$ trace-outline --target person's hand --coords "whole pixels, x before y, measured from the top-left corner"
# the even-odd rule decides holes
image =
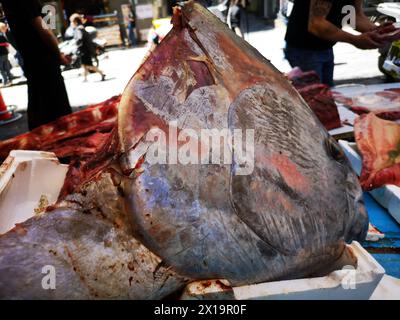
[[[381,25],[376,27],[373,31],[375,31],[380,34],[385,34],[393,32],[397,30],[393,22],[386,22]]]
[[[366,32],[359,35],[355,36],[352,42],[353,45],[360,49],[375,49],[383,47],[385,44],[385,42],[380,34],[374,31],[372,32]]]
[[[400,29],[395,29],[395,31],[388,33],[382,34],[380,37],[381,40],[386,42],[390,42],[390,43],[395,41],[400,40]]]
[[[71,62],[71,57],[67,56],[62,53],[60,55],[60,61],[61,65],[64,65],[65,66],[70,64]]]

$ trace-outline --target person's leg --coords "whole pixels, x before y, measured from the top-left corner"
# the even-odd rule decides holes
[[[28,107],[28,122],[30,130],[42,125],[53,121],[60,117],[70,114],[72,110],[70,106],[68,97],[58,61],[44,58],[42,61],[35,60],[34,65],[29,67],[29,72],[27,73],[28,83],[28,94],[29,98]],[[33,63],[25,61],[26,69],[28,69],[28,65]]]
[[[16,59],[24,74],[25,76],[25,68],[23,59],[20,53],[19,54],[18,50],[15,56]]]
[[[4,86],[5,85],[7,85],[9,81],[7,70],[6,60],[6,56],[0,56],[0,72],[2,76]]]
[[[318,56],[318,52],[313,52],[315,51],[301,49],[299,48],[287,47],[285,50],[285,56],[292,68],[298,67],[304,72],[311,71],[315,71],[321,80],[323,75],[322,70],[323,64],[321,60]]]
[[[8,80],[7,80],[8,78],[6,72],[2,69],[0,70],[1,72],[2,79],[3,81],[3,85],[7,85],[8,84]]]
[[[119,28],[121,43],[122,41],[123,46],[126,46],[127,42],[126,40],[127,36],[126,31],[126,25],[124,24],[119,24]]]
[[[88,66],[84,65],[83,65],[84,73],[84,82],[87,82],[87,78],[89,71]]]
[[[239,27],[235,27],[234,30],[235,32],[238,36],[243,38],[243,35],[240,28]]]
[[[6,70],[10,83],[14,78],[14,77],[11,72],[12,66],[7,56],[6,59]]]
[[[134,28],[132,28],[132,40],[133,46],[136,46],[137,44],[136,33],[136,29]]]
[[[90,72],[95,73],[101,73],[101,72],[97,67],[93,66],[86,66],[86,67]]]
[[[92,71],[101,74],[99,75],[104,75],[104,74],[99,68],[95,66],[92,66],[90,67]]]
[[[98,67],[99,67],[99,61],[98,57],[97,52],[95,52],[93,58],[95,62],[95,66]]]
[[[93,67],[94,72],[96,72],[100,74],[101,76],[101,81],[104,81],[106,76],[102,70],[101,70],[97,67]]]
[[[330,49],[325,52],[324,53],[324,61],[322,73],[322,80],[321,78],[322,83],[332,87],[334,86],[333,75],[334,77],[334,58],[333,49]]]
[[[94,66],[85,66],[89,71],[99,73],[102,77],[102,82],[105,78],[105,75],[98,67]]]
[[[0,68],[0,72],[2,77],[3,83],[3,85],[6,85],[8,81],[7,80],[7,75],[5,71],[1,65]]]
[[[43,112],[42,107],[42,103],[40,99],[40,88],[37,88],[38,85],[33,76],[26,73],[28,89],[28,104],[27,111],[28,123],[28,127],[30,131],[42,125],[41,116]]]
[[[132,46],[136,46],[136,39],[134,31],[134,27],[133,29],[130,25],[128,28],[128,34],[130,42]]]

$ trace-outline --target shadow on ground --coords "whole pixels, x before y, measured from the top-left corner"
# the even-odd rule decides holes
[[[350,84],[370,85],[378,84],[391,83],[394,81],[386,78],[387,77],[383,75],[381,76],[372,77],[366,78],[358,78],[339,80],[335,80],[335,84],[336,86]]]

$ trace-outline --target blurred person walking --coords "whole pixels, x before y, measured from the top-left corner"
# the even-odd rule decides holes
[[[76,28],[78,27],[75,22],[76,19],[79,18],[83,19],[82,15],[81,15],[77,13],[73,13],[69,18],[70,24],[66,30],[64,34],[65,40],[69,40],[74,39],[75,33]]]
[[[93,59],[96,54],[94,45],[92,39],[90,35],[85,29],[82,18],[81,16],[77,16],[73,19],[73,23],[75,26],[75,32],[74,37],[79,47],[79,52],[81,60],[82,65],[84,69],[84,82],[87,82],[87,77],[89,72],[93,72],[101,74],[101,80],[104,81],[106,76],[99,68],[93,65]]]
[[[6,35],[7,40],[10,44],[15,50],[16,51],[14,57],[24,73],[24,66],[23,59],[19,51],[18,51],[16,43],[11,30],[9,26],[7,24],[7,28]]]
[[[3,23],[0,23],[0,72],[2,76],[4,86],[11,84],[13,77],[11,73],[11,65],[8,58],[9,51],[8,49],[10,45],[6,36],[7,29],[7,25]]]
[[[240,0],[232,0],[230,6],[228,10],[228,24],[229,26],[238,36],[243,37],[243,34],[240,26],[241,26],[242,9]]]
[[[13,33],[17,48],[21,54],[24,61],[24,69],[28,84],[28,125],[30,130],[59,118],[72,112],[69,102],[67,93],[61,72],[60,65],[68,63],[67,59],[60,53],[57,39],[50,29],[45,23],[41,14],[41,8],[38,0],[1,0],[5,14]]]
[[[130,5],[130,12],[128,18],[129,19],[128,26],[128,36],[130,43],[130,45],[134,47],[135,46],[137,45],[136,34],[135,36],[136,21],[135,14],[133,10],[132,5]]]

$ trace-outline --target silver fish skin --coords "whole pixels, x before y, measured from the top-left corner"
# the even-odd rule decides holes
[[[32,218],[0,237],[0,299],[160,299],[184,286],[187,280],[175,274],[173,270],[164,266],[161,259],[151,252],[132,236],[130,226],[121,207],[120,195],[109,174],[102,174],[101,178],[89,184],[82,189],[84,195],[76,193],[57,205],[57,208],[40,216]],[[50,275],[48,267],[55,271],[54,288],[50,286],[52,281],[46,276]]]
[[[240,285],[309,276],[327,268],[342,255],[346,242],[364,239],[368,226],[368,219],[357,177],[337,143],[331,138],[301,97],[280,72],[244,40],[238,37],[207,10],[195,2],[189,2],[180,10],[175,12],[173,30],[140,68],[127,87],[122,98],[119,115],[119,138],[122,154],[121,165],[126,172],[140,165],[142,173],[135,179],[130,180],[123,186],[127,209],[132,216],[135,232],[143,243],[182,275],[194,279],[227,279],[232,285]],[[235,175],[240,164],[232,153],[232,164],[199,165],[173,164],[151,164],[147,159],[153,142],[147,139],[147,134],[151,129],[158,128],[166,132],[168,152],[178,153],[181,145],[175,146],[169,140],[174,133],[170,126],[171,122],[177,123],[177,132],[190,128],[200,136],[201,129],[254,130],[254,169],[249,175]]]

